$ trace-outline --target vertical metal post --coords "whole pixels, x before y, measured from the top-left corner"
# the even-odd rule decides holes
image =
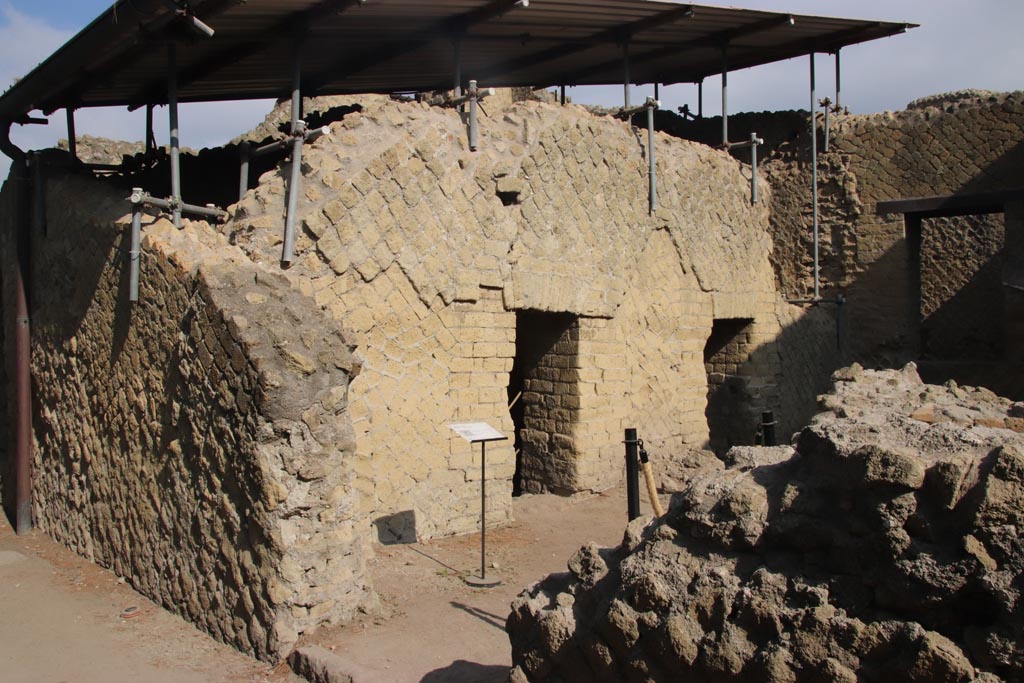
[[[648,141],[649,173],[649,211],[652,216],[658,207],[655,152],[654,112],[657,100],[653,102],[648,102],[647,111]]]
[[[173,222],[176,228],[181,228],[181,211],[180,207],[181,199],[180,150],[177,92],[177,62],[176,45],[173,41],[168,44],[168,102],[171,173],[171,199],[174,204],[173,211]]]
[[[145,151],[147,155],[156,151],[156,144],[154,131],[153,118],[154,106],[151,104],[146,104],[146,132]]]
[[[840,50],[838,47],[835,52],[835,85],[836,89],[835,96],[835,105],[838,110],[841,106],[841,73],[840,54]]]
[[[72,157],[77,159],[77,146],[75,120],[75,109],[67,106],[66,111],[68,146],[69,151]]]
[[[291,263],[294,257],[295,229],[297,207],[301,178],[302,151],[304,140],[304,123],[301,118],[301,41],[297,38],[295,43],[293,57],[292,90],[291,104],[292,108],[291,117],[292,152],[290,181],[289,183],[285,232],[282,249],[281,263],[286,265]]]
[[[773,411],[762,411],[761,434],[763,446],[771,447],[777,445],[776,438],[776,426],[777,422],[775,421]]]
[[[727,79],[728,69],[728,46],[723,44],[722,51],[722,73],[721,77],[722,101],[722,146],[727,147],[729,143],[728,138],[728,106],[727,93],[728,83]]]
[[[812,186],[813,232],[813,278],[814,286],[813,297],[816,301],[820,296],[819,265],[819,217],[818,194],[816,108],[816,95],[815,54],[812,50],[809,55],[810,69],[810,119]]]
[[[654,99],[660,101],[660,92],[659,83],[655,81],[654,86]]]
[[[461,37],[456,37],[453,44],[454,56],[454,78],[453,91],[454,97],[460,97],[462,94],[462,46]]]
[[[561,84],[560,89],[560,104],[565,107],[566,101],[566,86]]]
[[[135,200],[143,194],[142,188],[132,188],[132,216],[129,257],[130,276],[129,283],[129,301],[133,303],[138,302],[139,286],[140,254],[142,204]]]
[[[703,118],[703,78],[698,83],[698,118]]]
[[[26,533],[32,529],[32,426],[30,322],[28,300],[30,257],[30,220],[26,210],[26,193],[29,177],[25,157],[13,159],[11,179],[16,190],[15,209],[12,223],[15,258],[13,264],[15,329],[14,350],[14,378],[15,405],[13,430],[14,440],[12,471],[14,500],[13,511],[14,530],[18,534]]]
[[[480,576],[481,580],[486,580],[486,467],[485,463],[486,459],[486,441],[481,441],[481,563]]]
[[[629,52],[629,43],[627,40],[623,46],[624,81],[624,108],[631,108],[630,89],[631,78]]]
[[[755,131],[750,134],[751,154],[751,204],[758,204],[758,152],[759,140]]]
[[[240,159],[239,199],[240,202],[244,197],[248,190],[249,180],[249,169],[251,157],[251,144],[247,141],[243,141],[239,147]]]
[[[831,102],[828,97],[823,100],[824,116],[824,129],[823,152],[828,154],[830,139],[830,112]]]
[[[639,484],[638,467],[638,452],[637,429],[628,427],[625,431],[625,446],[627,501],[628,520],[632,521],[640,516]]]
[[[476,80],[470,80],[468,93],[470,106],[469,117],[469,149],[474,152],[477,151],[478,145],[478,89]]]

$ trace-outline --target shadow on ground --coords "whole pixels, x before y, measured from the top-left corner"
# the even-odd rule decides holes
[[[463,660],[457,660],[447,667],[430,672],[421,679],[421,683],[505,683],[508,679],[509,667],[500,665],[483,665]]]

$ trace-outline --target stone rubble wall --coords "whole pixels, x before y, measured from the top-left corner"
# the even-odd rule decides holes
[[[1021,185],[1019,170],[1024,162],[1024,93],[995,93],[968,91],[919,99],[906,111],[867,115],[831,116],[829,153],[823,152],[824,125],[818,121],[821,284],[824,296],[847,293],[851,328],[850,350],[863,356],[895,361],[909,356],[918,349],[916,314],[909,301],[910,292],[902,215],[878,215],[874,207],[881,200],[1015,188]],[[808,162],[810,141],[806,111],[731,115],[730,140],[744,140],[752,130],[766,137],[759,168],[771,185],[773,260],[780,288],[787,298],[804,298],[813,290],[812,221],[810,206],[811,171]],[[992,269],[993,246],[1003,238],[999,216],[963,218],[947,228],[961,233],[935,237],[947,256],[923,262],[932,275],[925,274],[922,311],[955,317],[983,308],[986,315],[998,319],[1002,296],[1001,288],[983,273]],[[720,117],[688,123],[666,111],[659,120],[660,127],[682,137],[716,145],[720,143]],[[952,267],[960,284],[971,283],[972,294],[960,300],[945,287],[929,285]],[[957,346],[963,340],[936,319],[932,336],[942,346]],[[737,158],[749,163],[749,154],[737,153]],[[971,244],[964,244],[964,229],[971,236]]]
[[[288,651],[300,633],[321,623],[341,621],[376,605],[355,524],[358,505],[353,483],[353,438],[347,416],[347,386],[357,369],[342,333],[279,274],[254,264],[205,223],[189,223],[179,232],[165,219],[145,215],[139,303],[128,303],[128,204],[122,191],[90,178],[54,171],[47,184],[47,232],[33,235],[32,366],[35,411],[34,516],[39,527],[71,549],[127,578],[136,589],[220,639],[261,658],[274,659]]]
[[[645,138],[613,118],[593,116],[580,107],[527,102],[490,110],[481,122],[480,152],[468,152],[465,127],[453,111],[373,97],[314,100],[309,108],[348,107],[331,137],[321,138],[304,152],[297,257],[286,275],[348,330],[364,369],[350,388],[362,514],[392,535],[421,538],[473,530],[477,525],[479,456],[446,427],[452,421],[481,420],[511,434],[507,389],[515,353],[516,310],[534,310],[578,316],[577,367],[566,368],[579,396],[573,437],[574,468],[561,474],[577,490],[602,490],[620,481],[622,429],[636,425],[666,455],[705,445],[708,427],[703,415],[707,390],[702,353],[714,317],[749,317],[755,321],[753,353],[744,370],[761,384],[761,401],[778,401],[781,365],[775,344],[784,311],[778,300],[768,259],[767,202],[750,207],[747,182],[738,163],[723,153],[658,135],[659,211],[648,214]],[[287,164],[263,177],[239,204],[224,232],[255,261],[274,264],[280,258]],[[507,521],[514,456],[511,441],[488,448],[489,520]]]
[[[883,682],[995,683],[1021,680],[1024,670],[1019,586],[1024,572],[1020,500],[1024,490],[1024,407],[981,388],[924,385],[911,364],[902,370],[866,371],[856,365],[836,372],[834,392],[821,396],[821,412],[791,447],[731,449],[724,462],[710,456],[681,483],[666,516],[634,520],[617,548],[582,547],[567,563],[568,572],[553,574],[525,589],[514,602],[506,625],[512,645],[512,682],[634,681]]]

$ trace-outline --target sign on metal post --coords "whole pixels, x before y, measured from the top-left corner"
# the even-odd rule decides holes
[[[485,422],[451,423],[448,427],[471,444],[481,443],[481,560],[479,576],[464,576],[465,583],[477,587],[493,587],[501,584],[499,579],[487,579],[486,574],[486,442],[506,440],[509,438]]]

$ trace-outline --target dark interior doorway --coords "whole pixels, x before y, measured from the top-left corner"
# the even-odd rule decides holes
[[[733,445],[752,445],[755,439],[757,424],[757,410],[748,387],[747,364],[751,345],[750,336],[753,320],[746,318],[714,319],[712,330],[704,348],[704,360],[708,383],[707,406],[705,413],[709,429],[709,448],[721,456]]]
[[[575,370],[578,366],[579,319],[571,314],[524,310],[517,312],[516,331],[516,352],[509,382],[508,395],[515,432],[516,467],[513,482],[513,495],[548,491],[557,492],[570,489],[574,470],[575,448],[572,433],[578,417],[579,393]]]

